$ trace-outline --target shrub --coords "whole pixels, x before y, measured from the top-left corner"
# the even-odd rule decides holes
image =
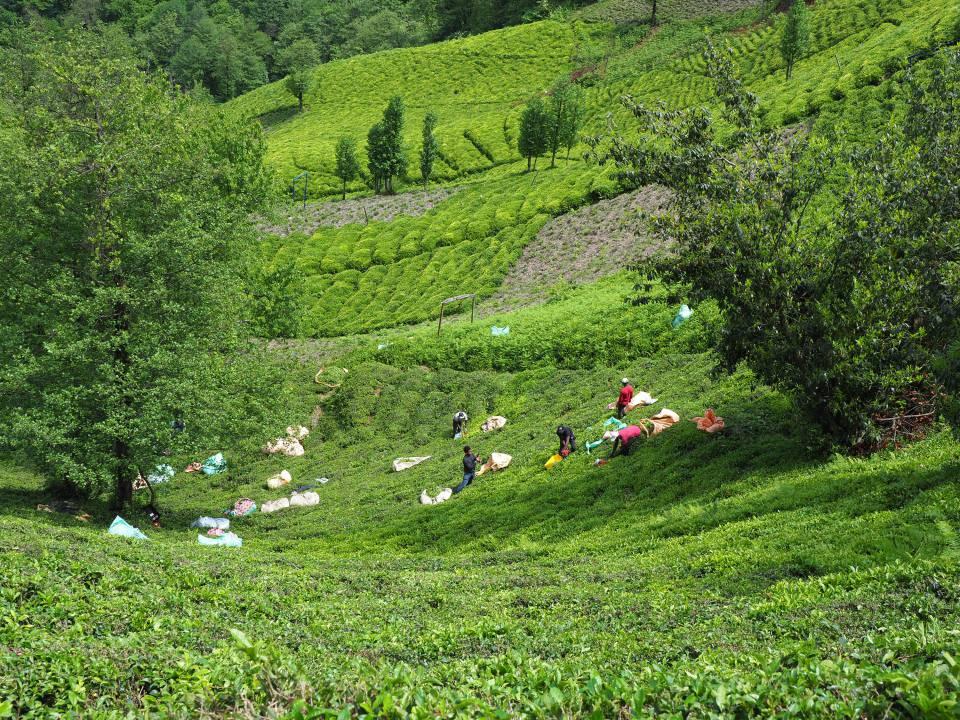
[[[764,381],[789,389],[808,414],[838,442],[864,450],[896,440],[898,423],[917,416],[933,418],[937,387],[936,371],[945,349],[960,331],[957,231],[960,206],[960,112],[952,99],[960,89],[960,53],[945,57],[927,81],[911,78],[904,100],[908,108],[899,131],[866,150],[838,154],[822,141],[801,133],[784,142],[779,133],[758,130],[757,98],[744,91],[728,57],[710,47],[705,54],[728,120],[738,129],[738,162],[731,163],[706,112],[696,110],[662,113],[631,105],[642,131],[658,138],[656,147],[615,138],[608,155],[636,183],[660,182],[675,190],[672,211],[657,222],[660,233],[675,243],[673,256],[655,261],[648,270],[696,299],[716,298],[723,314],[724,327],[718,348],[728,368],[745,361]],[[830,207],[837,196],[842,198],[838,208]]]

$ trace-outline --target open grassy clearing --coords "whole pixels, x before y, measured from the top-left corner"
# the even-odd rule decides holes
[[[543,356],[535,327],[516,321],[510,338],[530,345],[527,356],[501,355],[501,372],[447,368],[464,335],[434,341],[434,357],[421,337],[422,358],[382,352],[386,362],[370,362],[366,350],[341,358],[352,371],[336,393],[321,399],[312,380],[315,363],[290,367],[302,390],[289,420],[304,422],[318,403],[323,409],[301,459],[266,458],[256,449],[268,436],[226,450],[231,472],[210,478],[179,474],[159,490],[166,526],[141,545],[105,535],[111,514],[93,502],[91,523],[32,509],[46,498],[36,477],[9,464],[2,465],[0,637],[0,693],[17,713],[158,711],[175,716],[266,713],[304,697],[320,718],[349,706],[356,715],[565,717],[573,714],[671,716],[694,707],[700,714],[825,717],[953,717],[955,709],[960,520],[960,446],[943,432],[906,451],[862,460],[822,457],[807,449],[812,433],[796,423],[788,401],[743,373],[711,378],[711,357],[699,350],[711,324],[698,314],[676,332],[669,329],[669,308],[656,301],[631,311],[633,325],[656,334],[632,346],[633,359],[608,365],[601,345],[582,369],[556,369]],[[582,441],[598,436],[619,378],[625,372],[660,401],[634,414],[645,417],[664,405],[679,412],[684,421],[599,469],[582,450],[549,473],[541,465],[555,447],[555,423],[569,423]],[[325,475],[319,506],[236,520],[243,549],[199,548],[188,522],[248,496],[261,503],[285,492],[265,490],[263,480],[283,467],[292,471],[295,485]],[[464,493],[437,507],[419,506],[416,496],[456,482],[461,443],[449,438],[449,416],[459,407],[473,417],[467,439],[482,456],[496,449],[514,455],[510,469],[477,479]],[[728,421],[726,434],[708,437],[687,420],[710,404]],[[560,300],[519,314],[537,314],[544,329],[567,318],[569,306]],[[479,420],[494,411],[510,418],[506,428],[490,436],[478,432]],[[403,474],[390,471],[390,460],[410,453],[433,457]],[[563,335],[570,348],[597,338],[582,328]],[[253,647],[230,635],[243,630]]]

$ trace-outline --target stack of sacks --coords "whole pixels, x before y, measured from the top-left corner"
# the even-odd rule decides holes
[[[266,482],[268,489],[274,490],[279,489],[285,485],[289,484],[292,480],[292,476],[287,470],[283,470],[279,474],[269,478]]]
[[[449,499],[452,496],[453,492],[451,488],[446,488],[436,495],[438,496],[432,498],[427,494],[425,489],[421,492],[420,500],[421,504],[428,505],[433,505],[442,503]]]
[[[309,435],[309,430],[303,426],[295,427],[291,426],[286,429],[286,437],[278,438],[273,443],[268,443],[264,448],[264,452],[271,454],[281,453],[289,457],[298,457],[304,455],[305,451],[301,443],[304,438]]]

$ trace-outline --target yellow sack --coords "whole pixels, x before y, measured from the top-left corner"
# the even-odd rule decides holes
[[[548,469],[552,468],[554,465],[562,461],[563,457],[558,454],[554,454],[545,464],[544,468]]]

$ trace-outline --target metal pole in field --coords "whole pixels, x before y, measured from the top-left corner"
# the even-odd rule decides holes
[[[296,183],[302,178],[304,182],[302,200],[302,209],[305,213],[308,195],[309,171],[304,171],[293,178],[291,182],[291,189],[292,199],[296,202]]]

